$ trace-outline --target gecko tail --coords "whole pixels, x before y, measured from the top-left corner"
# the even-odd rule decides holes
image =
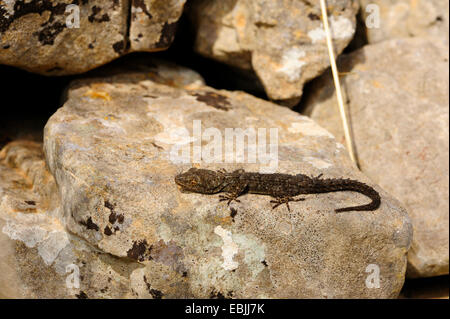
[[[314,183],[314,188],[313,192],[320,193],[342,191],[351,191],[360,193],[366,196],[371,199],[370,203],[365,205],[348,207],[336,209],[335,212],[337,213],[353,211],[373,211],[379,208],[381,201],[380,196],[377,191],[368,185],[358,181],[349,179],[313,179]]]
[[[344,208],[340,208],[335,210],[336,213],[346,212],[353,211],[372,211],[377,209],[380,205],[380,200],[379,198],[377,199],[372,199],[372,202],[368,204],[359,206],[348,207]]]
[[[370,198],[371,202],[368,204],[343,208],[336,209],[335,212],[337,213],[353,211],[373,211],[379,208],[381,203],[381,199],[379,193],[369,186],[363,183],[357,181],[353,181],[349,184],[353,184],[346,189],[348,190],[358,192]]]

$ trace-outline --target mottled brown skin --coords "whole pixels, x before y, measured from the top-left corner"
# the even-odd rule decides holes
[[[380,196],[373,188],[365,184],[355,180],[345,179],[322,179],[320,175],[316,177],[311,177],[302,174],[294,175],[274,173],[275,174],[266,174],[247,172],[243,170],[239,170],[229,173],[224,170],[216,171],[204,169],[191,168],[186,172],[180,174],[175,177],[175,182],[181,186],[182,190],[187,191],[205,194],[214,194],[223,192],[227,195],[220,195],[220,201],[227,200],[229,205],[233,200],[239,202],[238,197],[246,193],[258,194],[271,196],[277,199],[270,202],[275,204],[273,209],[284,203],[290,211],[289,202],[294,201],[303,201],[304,198],[293,199],[293,197],[298,195],[334,192],[339,191],[352,191],[361,193],[368,197],[372,200],[369,204],[358,206],[336,209],[335,212],[360,211],[372,211],[378,209],[380,205]]]

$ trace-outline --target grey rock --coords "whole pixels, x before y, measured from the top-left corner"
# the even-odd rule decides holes
[[[100,0],[86,1],[58,0],[54,1],[44,0],[34,0],[30,1],[18,0],[0,2],[0,63],[25,69],[29,71],[46,75],[64,75],[82,73],[107,63],[129,52],[142,51],[157,51],[167,49],[171,43],[176,29],[176,23],[182,12],[185,0],[173,0],[169,1],[153,0]]]
[[[387,41],[367,46],[360,50],[339,59],[339,69],[346,74],[342,79],[348,102],[356,147],[362,171],[378,184],[404,204],[412,220],[414,228],[414,235],[411,249],[408,254],[408,277],[424,277],[448,274],[449,244],[449,200],[448,196],[449,126],[448,47],[438,40],[418,38]],[[335,135],[339,141],[344,142],[344,136],[338,111],[331,75],[328,73],[313,83],[311,94],[305,102],[306,108],[305,112]]]
[[[238,67],[256,72],[270,98],[288,106],[293,106],[300,100],[304,83],[322,73],[329,65],[329,60],[325,36],[321,19],[321,11],[319,1],[225,0],[197,0],[192,2],[189,12],[192,22],[196,29],[195,50],[201,54]],[[335,49],[337,54],[341,52],[351,40],[355,31],[355,16],[358,9],[357,1],[327,1]]]
[[[449,2],[440,0],[417,0],[413,1],[407,0],[360,0],[362,16],[366,22],[367,38],[370,43],[374,43],[395,38],[412,37],[439,37],[444,43],[448,44],[449,34]],[[379,20],[379,26],[375,25],[376,20]]]

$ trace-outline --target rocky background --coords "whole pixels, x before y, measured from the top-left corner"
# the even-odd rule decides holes
[[[55,0],[1,0],[0,5],[0,150],[0,298],[448,298],[449,248],[449,72],[449,9],[447,0],[327,0],[327,11],[360,169],[349,160],[336,101],[318,0]],[[193,166],[189,163],[173,162],[171,154],[174,145],[192,145],[195,120],[201,120],[203,128],[214,127],[221,134],[228,128],[278,128],[278,172],[360,180],[374,187],[381,194],[382,204],[377,211],[336,214],[334,208],[359,205],[365,196],[348,192],[305,196],[307,200],[272,210],[266,196],[244,195],[239,203],[219,203],[216,196],[181,193],[173,181],[175,175]],[[204,160],[194,166],[215,169],[258,171],[268,168],[261,163],[223,165]]]

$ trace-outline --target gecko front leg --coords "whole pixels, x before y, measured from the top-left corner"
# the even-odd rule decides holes
[[[230,184],[225,195],[219,195],[219,202],[224,201],[228,201],[227,204],[228,206],[232,201],[241,202],[237,198],[243,194],[246,190],[248,185],[247,183],[239,182],[231,184]]]

